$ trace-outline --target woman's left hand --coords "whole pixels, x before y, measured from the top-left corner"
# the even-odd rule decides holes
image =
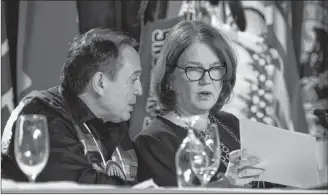
[[[250,155],[245,152],[245,150],[234,150],[236,151],[232,151],[229,155],[230,156],[229,163],[225,176],[229,181],[231,185],[236,186],[243,186],[259,178],[260,174],[264,172],[264,169],[258,167],[254,165],[258,165],[261,161],[256,157]]]

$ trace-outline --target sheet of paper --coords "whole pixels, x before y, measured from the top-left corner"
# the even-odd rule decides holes
[[[318,140],[317,143],[317,153],[318,165],[318,169],[320,170],[328,166],[328,140]]]
[[[259,157],[265,163],[264,167],[266,171],[259,177],[258,181],[264,181],[296,187],[305,188],[320,184],[319,179],[319,175],[317,165],[316,147],[317,147],[315,138],[309,135],[286,130],[245,119],[240,119],[240,125],[241,147],[246,149],[248,153]]]
[[[132,188],[140,189],[151,188],[161,188],[163,187],[159,187],[153,180],[154,179],[147,179],[149,180],[144,181],[133,186]]]

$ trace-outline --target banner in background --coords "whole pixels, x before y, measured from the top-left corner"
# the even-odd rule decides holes
[[[301,36],[301,48],[300,61],[303,69],[302,87],[304,106],[307,121],[309,125],[309,130],[310,134],[319,135],[326,131],[316,124],[316,117],[313,113],[313,110],[317,108],[324,109],[328,109],[328,1],[304,1],[303,18],[302,23],[303,21]]]
[[[9,48],[7,36],[4,7],[3,2],[1,2],[1,133],[3,130],[4,126],[5,126],[8,119],[15,106],[14,103],[14,95],[12,83],[10,64],[9,57]]]
[[[138,41],[140,40],[141,29],[140,22],[138,17],[138,13],[140,6],[140,1],[132,1],[116,0],[114,1],[77,1],[80,24],[80,32],[83,33],[93,28],[100,27],[114,29],[119,29],[129,34]],[[145,20],[149,20],[153,21],[155,17],[160,19],[165,18],[167,7],[168,2],[166,1],[154,0],[149,2],[146,11],[145,16]]]
[[[73,40],[74,36],[78,33],[78,25],[76,19],[77,14],[76,1],[20,1],[19,16],[17,50],[17,85],[18,101],[33,90],[43,90],[59,84],[60,71],[68,52],[68,43]]]
[[[151,120],[154,115],[153,115],[152,111],[147,108],[147,104],[154,102],[155,104],[156,100],[153,101],[153,98],[150,93],[150,77],[151,71],[157,60],[159,55],[165,39],[170,29],[182,19],[179,17],[166,20],[156,20],[153,22],[147,22],[144,33],[146,33],[141,37],[144,37],[144,40],[140,40],[143,44],[140,55],[143,72],[141,76],[141,81],[143,89],[143,95],[138,97],[136,102],[135,107],[130,120],[130,137],[132,138],[140,132]]]

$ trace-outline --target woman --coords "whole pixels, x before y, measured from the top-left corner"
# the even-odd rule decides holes
[[[257,187],[259,183],[254,181],[265,170],[254,167],[261,161],[255,157],[249,155],[240,149],[239,132],[239,122],[237,118],[231,114],[220,111],[221,107],[228,101],[235,83],[236,77],[236,58],[232,48],[229,43],[220,32],[209,25],[199,21],[182,21],[173,27],[165,41],[158,63],[154,68],[151,79],[151,84],[152,90],[157,98],[161,109],[161,115],[156,117],[134,140],[139,161],[138,180],[142,181],[151,178],[160,186],[177,186],[177,179],[175,167],[175,154],[178,148],[187,134],[186,125],[180,118],[198,115],[211,121],[218,123],[220,138],[222,143],[221,148],[222,152],[220,166],[217,172],[225,173],[225,178],[232,187],[243,186],[250,183]]]

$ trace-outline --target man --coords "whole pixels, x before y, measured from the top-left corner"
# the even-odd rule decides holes
[[[6,178],[22,181],[27,181],[26,177],[16,164],[14,152],[14,123],[18,114],[41,114],[47,116],[50,145],[50,155],[46,166],[36,179],[38,181],[75,181],[80,183],[121,185],[132,184],[136,183],[137,161],[127,129],[125,121],[129,120],[131,112],[136,101],[136,96],[142,95],[142,89],[140,81],[141,68],[139,55],[135,49],[136,41],[122,33],[105,29],[93,29],[83,34],[77,36],[70,45],[68,55],[61,72],[60,85],[43,91],[38,91],[24,98],[12,114],[5,128],[2,140],[2,172]]]

